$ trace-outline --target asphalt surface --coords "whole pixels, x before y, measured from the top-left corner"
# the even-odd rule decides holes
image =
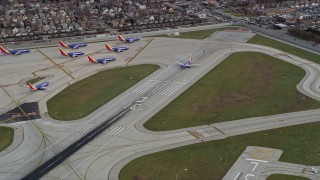
[[[11,125],[14,126],[19,125],[24,131],[23,135],[15,139],[23,139],[19,145],[10,152],[0,152],[1,157],[0,166],[0,179],[19,179],[27,175],[75,142],[87,144],[80,149],[72,150],[71,156],[66,156],[61,164],[43,176],[43,179],[95,179],[99,178],[118,179],[118,173],[125,164],[135,158],[150,153],[199,142],[225,138],[231,136],[310,122],[320,121],[320,110],[314,110],[241,120],[189,128],[166,132],[152,132],[143,128],[142,124],[218,64],[230,54],[239,51],[253,51],[262,52],[303,68],[307,73],[305,77],[297,87],[303,93],[315,99],[320,99],[319,80],[318,76],[320,69],[319,65],[274,49],[261,46],[239,43],[225,43],[206,41],[159,38],[145,38],[140,42],[128,45],[132,51],[118,54],[106,53],[103,49],[103,43],[90,44],[89,48],[81,49],[98,57],[103,57],[107,55],[113,55],[118,57],[117,61],[106,65],[92,64],[88,63],[85,57],[70,61],[70,58],[62,58],[56,53],[57,47],[46,49],[41,49],[51,60],[34,52],[34,56],[30,55],[20,62],[11,62],[12,56],[5,56],[0,69],[7,73],[10,67],[10,75],[3,74],[8,80],[1,79],[6,86],[5,90],[9,92],[8,101],[1,102],[2,109],[6,109],[16,102],[31,101],[38,101],[42,119]],[[100,108],[90,115],[80,120],[68,122],[57,121],[48,117],[45,102],[69,84],[88,76],[101,69],[125,66],[130,58],[136,56],[128,65],[151,63],[161,65],[161,69],[157,71]],[[30,93],[18,84],[22,78],[32,77],[33,72],[39,75],[50,75],[45,81],[50,81],[50,86],[48,90],[34,93]],[[112,117],[128,107],[130,111],[119,120],[110,126],[103,126],[108,129],[89,142],[80,139]],[[191,53],[195,62],[200,65],[190,69],[182,70],[177,66],[177,61],[186,59]],[[62,65],[56,66],[52,61]]]
[[[31,102],[29,103],[24,103],[19,106],[21,107],[17,107],[1,115],[0,116],[0,122],[5,123],[13,123],[30,120],[36,119],[40,119],[38,104],[37,102]]]

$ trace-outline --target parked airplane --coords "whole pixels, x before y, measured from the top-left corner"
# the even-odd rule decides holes
[[[88,57],[89,61],[92,63],[98,63],[105,64],[115,60],[117,59],[114,57],[103,58],[97,59],[93,58],[89,56]]]
[[[64,42],[61,40],[60,39],[59,43],[62,47],[67,48],[77,49],[81,47],[86,47],[87,45],[87,43],[80,43],[70,44],[66,42]]]
[[[182,69],[189,68],[190,68],[195,64],[192,64],[192,56],[190,56],[188,60],[184,63],[179,62],[178,64],[179,64]]]
[[[128,38],[124,38],[120,35],[118,33],[118,39],[121,41],[129,43],[132,43],[140,40],[140,38],[132,37]]]
[[[127,47],[114,47],[114,48],[107,44],[105,44],[107,50],[111,51],[120,52],[126,51],[130,49]]]
[[[75,57],[81,56],[85,54],[86,53],[80,52],[69,52],[67,53],[61,49],[59,49],[61,54],[64,56]]]
[[[17,50],[6,49],[1,46],[0,45],[0,50],[4,53],[6,54],[19,55],[31,52],[31,50],[27,49],[15,49]]]
[[[318,173],[320,169],[317,169],[313,167],[311,167],[311,172],[313,172],[317,174]]]
[[[45,90],[49,84],[49,82],[44,82],[36,86],[32,85],[29,81],[28,83],[30,90],[30,91]]]

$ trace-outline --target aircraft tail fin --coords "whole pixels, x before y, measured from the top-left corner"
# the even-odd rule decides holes
[[[0,49],[3,53],[8,54],[10,54],[10,52],[6,49],[1,46],[0,45]]]
[[[64,51],[61,49],[59,49],[60,53],[64,56],[68,56],[68,54]]]
[[[96,59],[95,59],[90,56],[88,56],[89,62],[93,63],[97,63]]]
[[[34,86],[29,82],[28,83],[29,87],[31,91],[36,91],[38,89]]]
[[[66,43],[61,40],[60,39],[59,44],[63,47],[68,48],[69,47],[67,43]]]
[[[125,43],[125,39],[119,34],[118,33],[118,38],[120,41],[124,41]]]
[[[105,45],[107,50],[112,51],[114,51],[112,47],[110,45],[106,44]]]
[[[190,65],[192,62],[192,55],[190,55],[189,60]]]

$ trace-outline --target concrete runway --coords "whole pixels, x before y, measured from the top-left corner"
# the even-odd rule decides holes
[[[33,101],[38,101],[42,119],[10,125],[13,127],[20,126],[23,132],[14,140],[21,143],[9,152],[0,152],[0,179],[19,179],[78,139],[83,135],[130,104],[135,104],[129,113],[111,127],[104,133],[69,158],[64,163],[47,174],[43,179],[107,179],[118,179],[118,173],[125,164],[136,157],[163,150],[199,142],[225,138],[231,136],[310,122],[320,121],[320,110],[313,110],[240,120],[209,125],[164,132],[152,132],[143,128],[141,125],[233,52],[250,51],[262,52],[303,68],[306,72],[306,76],[297,86],[300,92],[310,97],[320,100],[319,77],[320,66],[306,60],[287,54],[275,49],[262,46],[240,43],[220,43],[209,41],[190,40],[161,38],[145,38],[140,42],[126,45],[130,47],[130,51],[118,54],[105,52],[103,43],[94,43],[81,50],[97,58],[112,55],[119,58],[114,62],[105,65],[88,63],[85,56],[69,62],[70,58],[65,58],[58,55],[57,47],[40,50],[50,58],[50,60],[37,52],[22,56],[3,56],[5,60],[1,60],[0,73],[5,78],[1,78],[2,90],[9,93],[3,102],[1,100],[1,111],[5,111],[17,103]],[[138,55],[128,65],[151,63],[158,64],[162,67],[157,71],[83,119],[69,122],[62,122],[51,119],[47,114],[46,101],[72,83],[93,74],[99,70],[121,66],[125,66],[134,55]],[[47,91],[32,93],[17,84],[23,79],[32,78],[34,73],[39,76],[47,76],[41,81],[49,81],[50,85]],[[176,65],[176,61],[185,59],[192,53],[195,62],[200,65],[190,69],[182,70]],[[52,61],[63,64],[57,68]]]

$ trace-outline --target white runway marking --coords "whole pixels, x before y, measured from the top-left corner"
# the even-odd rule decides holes
[[[267,163],[269,162],[264,160],[260,160],[247,158],[244,160],[254,161]]]
[[[111,131],[107,133],[107,135],[114,136],[118,135],[120,133],[125,130],[125,127],[119,126],[121,127],[117,127],[112,130]]]
[[[239,178],[240,172],[235,176],[234,180],[237,180],[238,176]]]
[[[149,80],[149,81],[145,83],[139,87],[135,90],[134,89],[134,93],[141,93],[141,94],[145,93],[151,89],[157,84],[160,82],[158,81]]]
[[[183,86],[185,83],[180,82],[162,81],[153,80],[149,80],[149,81],[145,83],[139,87],[135,90],[134,89],[134,93],[141,93],[141,94],[149,92],[156,95],[166,96],[170,96]]]
[[[80,132],[85,132],[94,126],[96,125],[93,123],[91,124],[87,124],[83,126],[76,131]]]

